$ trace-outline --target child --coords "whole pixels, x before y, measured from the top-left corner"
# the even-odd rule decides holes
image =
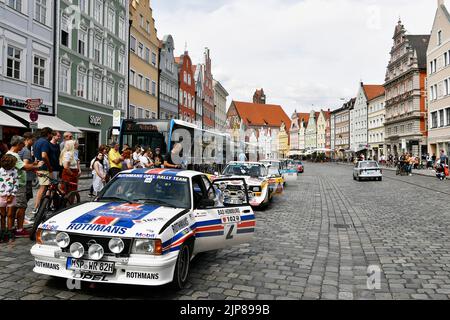
[[[17,160],[14,156],[7,154],[0,159],[0,207],[1,221],[0,242],[14,241],[14,232],[13,228],[14,218],[14,208],[16,204],[16,194],[19,188],[19,183],[17,170],[15,168]],[[7,229],[6,228],[6,217],[8,218]]]

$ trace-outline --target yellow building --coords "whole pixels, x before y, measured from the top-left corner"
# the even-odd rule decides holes
[[[287,132],[286,131],[286,125],[283,123],[282,122],[278,136],[279,144],[279,157],[282,159],[287,158],[289,151],[289,137]]]
[[[150,7],[150,1],[138,0],[130,0],[130,19],[132,22],[130,33],[130,68],[129,73],[130,95],[129,118],[138,118],[142,119],[149,118],[157,118],[158,106],[158,95],[159,89],[158,85],[159,55],[159,41],[157,37],[157,31],[155,27],[155,22],[152,16],[152,10]]]

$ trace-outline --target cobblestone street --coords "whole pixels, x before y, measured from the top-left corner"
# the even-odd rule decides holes
[[[29,252],[32,244],[28,239],[18,239],[14,244],[0,244],[0,299],[233,299],[256,299],[260,300],[293,299],[450,299],[450,216],[448,208],[450,193],[450,183],[424,176],[396,177],[394,172],[384,171],[384,182],[357,182],[352,180],[352,167],[343,165],[306,163],[306,173],[298,177],[298,182],[289,184],[283,196],[276,199],[268,210],[256,212],[257,226],[254,242],[249,244],[197,256],[192,263],[188,287],[176,293],[170,287],[156,288],[98,284],[93,285],[83,284],[81,290],[68,291],[65,280],[52,279],[32,272],[34,263]],[[367,270],[368,266],[377,266],[382,270],[380,289],[369,290],[367,284]]]

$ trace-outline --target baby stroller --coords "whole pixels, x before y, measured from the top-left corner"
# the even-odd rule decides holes
[[[436,169],[436,177],[442,181],[449,177],[449,169],[448,165],[444,164],[445,165],[437,164]]]

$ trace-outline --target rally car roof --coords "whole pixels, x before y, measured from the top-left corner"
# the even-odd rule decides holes
[[[123,171],[119,174],[148,174],[159,175],[174,176],[190,178],[194,177],[194,176],[202,174],[201,172],[187,170],[171,169],[151,169],[146,168],[142,169],[133,169],[125,171]]]

